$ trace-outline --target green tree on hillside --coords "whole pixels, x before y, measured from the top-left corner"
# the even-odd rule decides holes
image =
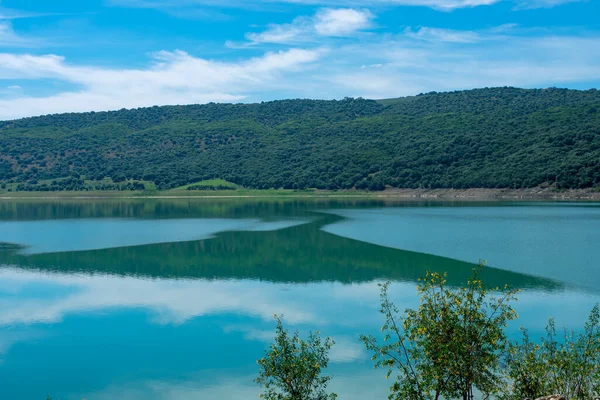
[[[131,182],[143,181],[163,191],[206,180],[223,179],[242,187],[256,189],[284,188],[293,189],[360,189],[377,191],[387,188],[530,188],[540,186],[563,189],[600,187],[600,90],[528,90],[512,88],[487,88],[475,90],[429,94],[385,101],[347,99],[339,101],[285,100],[251,104],[216,104],[157,107],[96,113],[62,114],[0,122],[0,182],[18,191],[131,190]]]

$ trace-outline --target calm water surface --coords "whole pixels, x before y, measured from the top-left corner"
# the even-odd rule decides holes
[[[336,339],[330,371],[335,377],[332,387],[344,399],[386,398],[388,383],[372,366],[357,338],[360,333],[375,333],[379,327],[377,282],[393,280],[392,298],[402,308],[416,305],[415,283],[428,270],[447,271],[451,285],[461,285],[479,258],[489,261],[484,278],[493,285],[509,285],[524,289],[516,306],[521,319],[509,329],[515,334],[520,324],[529,327],[533,337],[540,335],[549,316],[556,316],[557,324],[580,329],[594,303],[600,301],[600,204],[516,203],[386,203],[378,201],[245,201],[233,200],[0,202],[0,399],[44,399],[48,392],[56,399],[253,399],[259,391],[252,381],[257,371],[256,362],[273,336],[273,313],[284,314],[287,325],[305,332],[316,329]]]

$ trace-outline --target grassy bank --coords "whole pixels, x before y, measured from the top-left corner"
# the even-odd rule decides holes
[[[22,199],[35,198],[50,199],[87,198],[91,199],[98,198],[278,198],[282,197],[291,198],[344,198],[349,197],[399,199],[422,199],[433,200],[437,199],[468,200],[576,200],[600,201],[600,191],[592,189],[558,190],[551,188],[513,189],[485,189],[481,188],[467,189],[395,189],[375,192],[352,190],[329,191],[325,190],[298,190],[276,189],[261,190],[240,188],[224,190],[188,190],[184,187],[165,191],[152,190],[136,191],[89,191],[19,192],[0,190],[0,199]]]
[[[16,192],[0,191],[0,198],[233,198],[256,197],[344,197],[352,196],[367,197],[375,196],[377,194],[372,192],[352,191],[320,191],[304,190],[304,191],[280,189],[259,190],[247,189],[225,190],[209,190],[203,191],[180,189],[174,189],[165,191],[152,190],[136,191],[73,191],[39,192],[35,191],[27,192]]]

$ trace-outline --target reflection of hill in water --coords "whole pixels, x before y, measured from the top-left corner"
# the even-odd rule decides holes
[[[471,272],[473,264],[440,257],[388,248],[341,237],[323,232],[320,227],[338,221],[343,217],[320,214],[314,222],[276,231],[264,232],[224,232],[211,239],[189,242],[169,243],[88,251],[42,254],[26,256],[18,254],[16,246],[0,246],[0,264],[67,273],[100,273],[167,278],[240,279],[254,279],[278,282],[305,283],[317,281],[360,282],[382,279],[416,282],[427,271],[448,271],[448,282],[453,285],[463,284]],[[487,267],[485,274],[486,283],[496,286],[509,285],[513,287],[553,290],[562,289],[562,284],[553,281]],[[271,217],[278,215],[307,215],[305,206],[292,212],[268,213]],[[235,213],[238,217],[245,213]]]
[[[358,199],[341,200],[321,198],[309,199],[288,198],[262,199],[258,198],[176,199],[110,199],[92,200],[68,199],[53,200],[38,199],[11,201],[0,201],[0,221],[17,220],[21,221],[32,220],[55,219],[110,218],[141,218],[145,219],[172,218],[260,218],[266,219],[275,217],[306,216],[311,210],[326,209],[339,209],[351,207],[365,208],[382,207],[386,205],[386,200]],[[419,204],[412,201],[412,205]]]

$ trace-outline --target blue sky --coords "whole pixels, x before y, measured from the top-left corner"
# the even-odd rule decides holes
[[[381,98],[490,86],[598,88],[600,80],[600,0],[184,0],[2,0],[0,4],[0,119],[73,111],[107,110],[157,105],[215,102],[250,102],[286,98],[342,98],[346,96]]]

